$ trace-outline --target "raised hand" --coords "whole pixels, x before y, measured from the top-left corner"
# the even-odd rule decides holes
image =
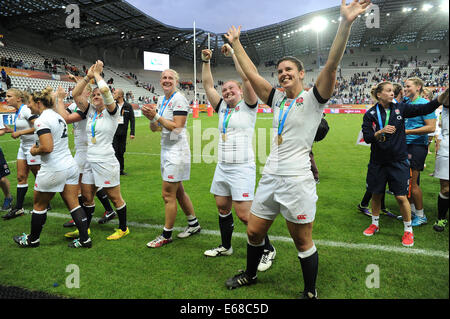
[[[233,26],[229,28],[228,32],[224,35],[227,40],[232,44],[236,41],[238,41],[240,36],[241,28],[241,26],[240,25],[237,29],[235,28],[237,27]]]
[[[365,13],[368,6],[372,4],[370,0],[360,0],[362,1],[355,0],[351,1],[347,6],[346,1],[347,0],[342,0],[341,8],[340,11],[341,15],[344,20],[345,21],[349,23],[353,23],[358,16]]]
[[[60,86],[59,86],[56,92],[56,94],[57,98],[63,100],[67,95],[67,94],[64,89]]]
[[[221,49],[222,55],[223,53],[226,57],[230,57],[233,53],[233,50],[229,44],[224,44]]]
[[[212,51],[208,49],[203,49],[201,53],[201,57],[203,61],[210,61],[210,60],[212,57]]]
[[[103,62],[99,60],[98,60],[95,65],[93,70],[94,74],[101,74],[103,71]]]
[[[89,79],[93,79],[94,77],[94,69],[96,64],[92,65],[88,70],[87,75]]]

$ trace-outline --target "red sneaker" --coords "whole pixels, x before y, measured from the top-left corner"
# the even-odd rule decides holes
[[[403,246],[408,247],[412,247],[414,244],[414,236],[412,232],[409,232],[405,231],[403,236],[402,238],[402,242]]]
[[[379,231],[379,227],[373,224],[372,224],[362,233],[366,236],[372,236]]]

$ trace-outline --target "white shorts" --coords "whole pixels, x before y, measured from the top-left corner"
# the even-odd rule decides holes
[[[77,166],[74,165],[62,171],[46,171],[45,168],[41,168],[36,176],[34,190],[41,192],[51,193],[62,192],[64,189],[65,185],[78,185],[79,181],[79,171]]]
[[[77,150],[75,154],[74,159],[78,166],[81,175],[84,171],[84,170],[87,160],[87,149],[85,150]]]
[[[30,150],[32,146],[23,146],[22,143],[21,143],[18,150],[17,159],[20,160],[26,160],[28,165],[40,165],[41,163],[41,158],[39,155],[35,156],[31,155]]]
[[[449,157],[447,156],[436,155],[435,166],[435,170],[433,176],[440,179],[449,181]]]
[[[113,187],[120,185],[120,165],[116,159],[116,162],[107,163],[99,162],[86,162],[85,168],[83,172],[82,181],[83,184],[94,185],[98,187],[108,188]]]
[[[286,220],[296,224],[305,224],[313,222],[315,218],[316,208],[316,204],[318,197],[316,193],[316,183],[311,172],[311,174],[304,176],[285,176],[271,175],[267,174],[263,175],[259,182],[251,209],[252,214],[263,219],[270,220],[274,220],[280,212]]]
[[[161,174],[163,181],[172,182],[178,182],[188,180],[190,179],[190,148],[185,148],[180,150],[176,149],[169,149],[161,148]]]
[[[215,172],[210,191],[213,194],[220,196],[231,196],[233,201],[252,201],[254,197],[255,184],[256,178],[256,167],[255,163],[232,164],[222,163],[218,163]]]

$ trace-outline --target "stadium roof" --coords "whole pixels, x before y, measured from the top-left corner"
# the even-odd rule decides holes
[[[169,54],[193,60],[193,28],[185,29],[166,25],[149,16],[123,0],[28,0],[22,1],[0,0],[0,9],[1,25],[9,31],[21,28],[44,35],[50,42],[60,39],[66,39],[81,47],[92,45],[106,48],[115,46],[134,47],[143,50]],[[448,12],[442,12],[441,0],[376,0],[372,2],[380,7],[380,28],[366,28],[366,17],[360,17],[353,26],[349,41],[348,47],[360,47],[417,42],[432,40],[448,40],[449,21]],[[256,64],[277,59],[285,55],[300,55],[309,54],[316,50],[317,44],[316,32],[308,27],[312,19],[319,15],[328,21],[327,29],[320,33],[320,49],[329,49],[336,33],[339,16],[339,6],[336,6],[263,27],[242,32],[241,40],[249,55]],[[81,28],[66,28],[66,19],[69,15],[64,11],[69,4],[77,4],[80,10]],[[200,59],[200,51],[208,45],[208,31],[196,28],[197,59]],[[222,34],[209,33],[211,49],[219,50],[225,40]],[[223,63],[226,61],[219,55],[215,55],[214,63]],[[434,7],[426,11],[422,9],[425,3]]]

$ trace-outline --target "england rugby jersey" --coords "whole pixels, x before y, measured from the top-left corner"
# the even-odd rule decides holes
[[[87,124],[86,116],[83,112],[79,110],[76,104],[77,103],[72,103],[67,109],[69,113],[78,113],[82,118],[82,120],[78,122],[74,122],[73,124],[74,134],[74,139],[75,149],[78,151],[82,150],[86,150],[88,145],[88,140],[86,132],[86,122]]]
[[[449,109],[445,107],[442,108],[441,119],[441,133],[440,135],[441,141],[439,145],[439,151],[438,149],[437,155],[444,156],[449,156]]]
[[[25,130],[33,127],[30,121],[34,119],[38,118],[38,116],[32,114],[30,108],[24,104],[19,109],[14,115],[14,131],[20,131]],[[21,135],[20,138],[22,146],[26,148],[31,148],[36,142],[34,134],[29,134],[25,135]]]
[[[233,108],[228,108],[227,104],[221,99],[216,110],[219,115],[219,122],[218,126],[220,135],[218,149],[218,161],[222,163],[245,163],[254,162],[253,137],[257,113],[257,104],[252,106],[247,105],[243,99]],[[225,127],[225,136],[224,133],[224,125]]]
[[[272,90],[267,103],[272,109],[274,114],[273,121],[274,137],[272,141],[271,151],[262,174],[285,175],[305,175],[310,173],[311,165],[309,156],[316,133],[321,120],[326,101],[321,98],[315,87],[308,91],[304,90],[295,99],[287,99],[285,93],[275,89]],[[280,108],[284,103],[282,116],[282,120],[286,111],[290,108],[281,133],[282,139],[282,143],[278,146],[277,139],[279,124]]]
[[[62,117],[52,109],[45,109],[34,123],[35,133],[38,136],[49,133],[52,135],[53,143],[53,151],[47,154],[41,154],[41,168],[50,171],[59,171],[64,170],[76,164],[69,149],[68,142],[68,126]]]
[[[189,112],[189,104],[185,97],[179,92],[175,92],[171,97],[167,98],[166,99],[164,95],[159,97],[157,107],[158,114],[168,120],[173,121],[174,117],[178,115],[188,116]],[[180,147],[184,148],[189,147],[186,133],[187,119],[184,126],[181,130],[171,131],[162,126],[161,139],[161,147],[166,148]]]
[[[110,113],[106,107],[99,113],[96,110],[94,106],[90,104],[87,111],[86,116],[87,121],[86,126],[86,136],[88,141],[87,160],[90,162],[106,162],[117,161],[112,143],[118,124],[119,113],[117,107]],[[94,130],[95,143],[92,141]]]

